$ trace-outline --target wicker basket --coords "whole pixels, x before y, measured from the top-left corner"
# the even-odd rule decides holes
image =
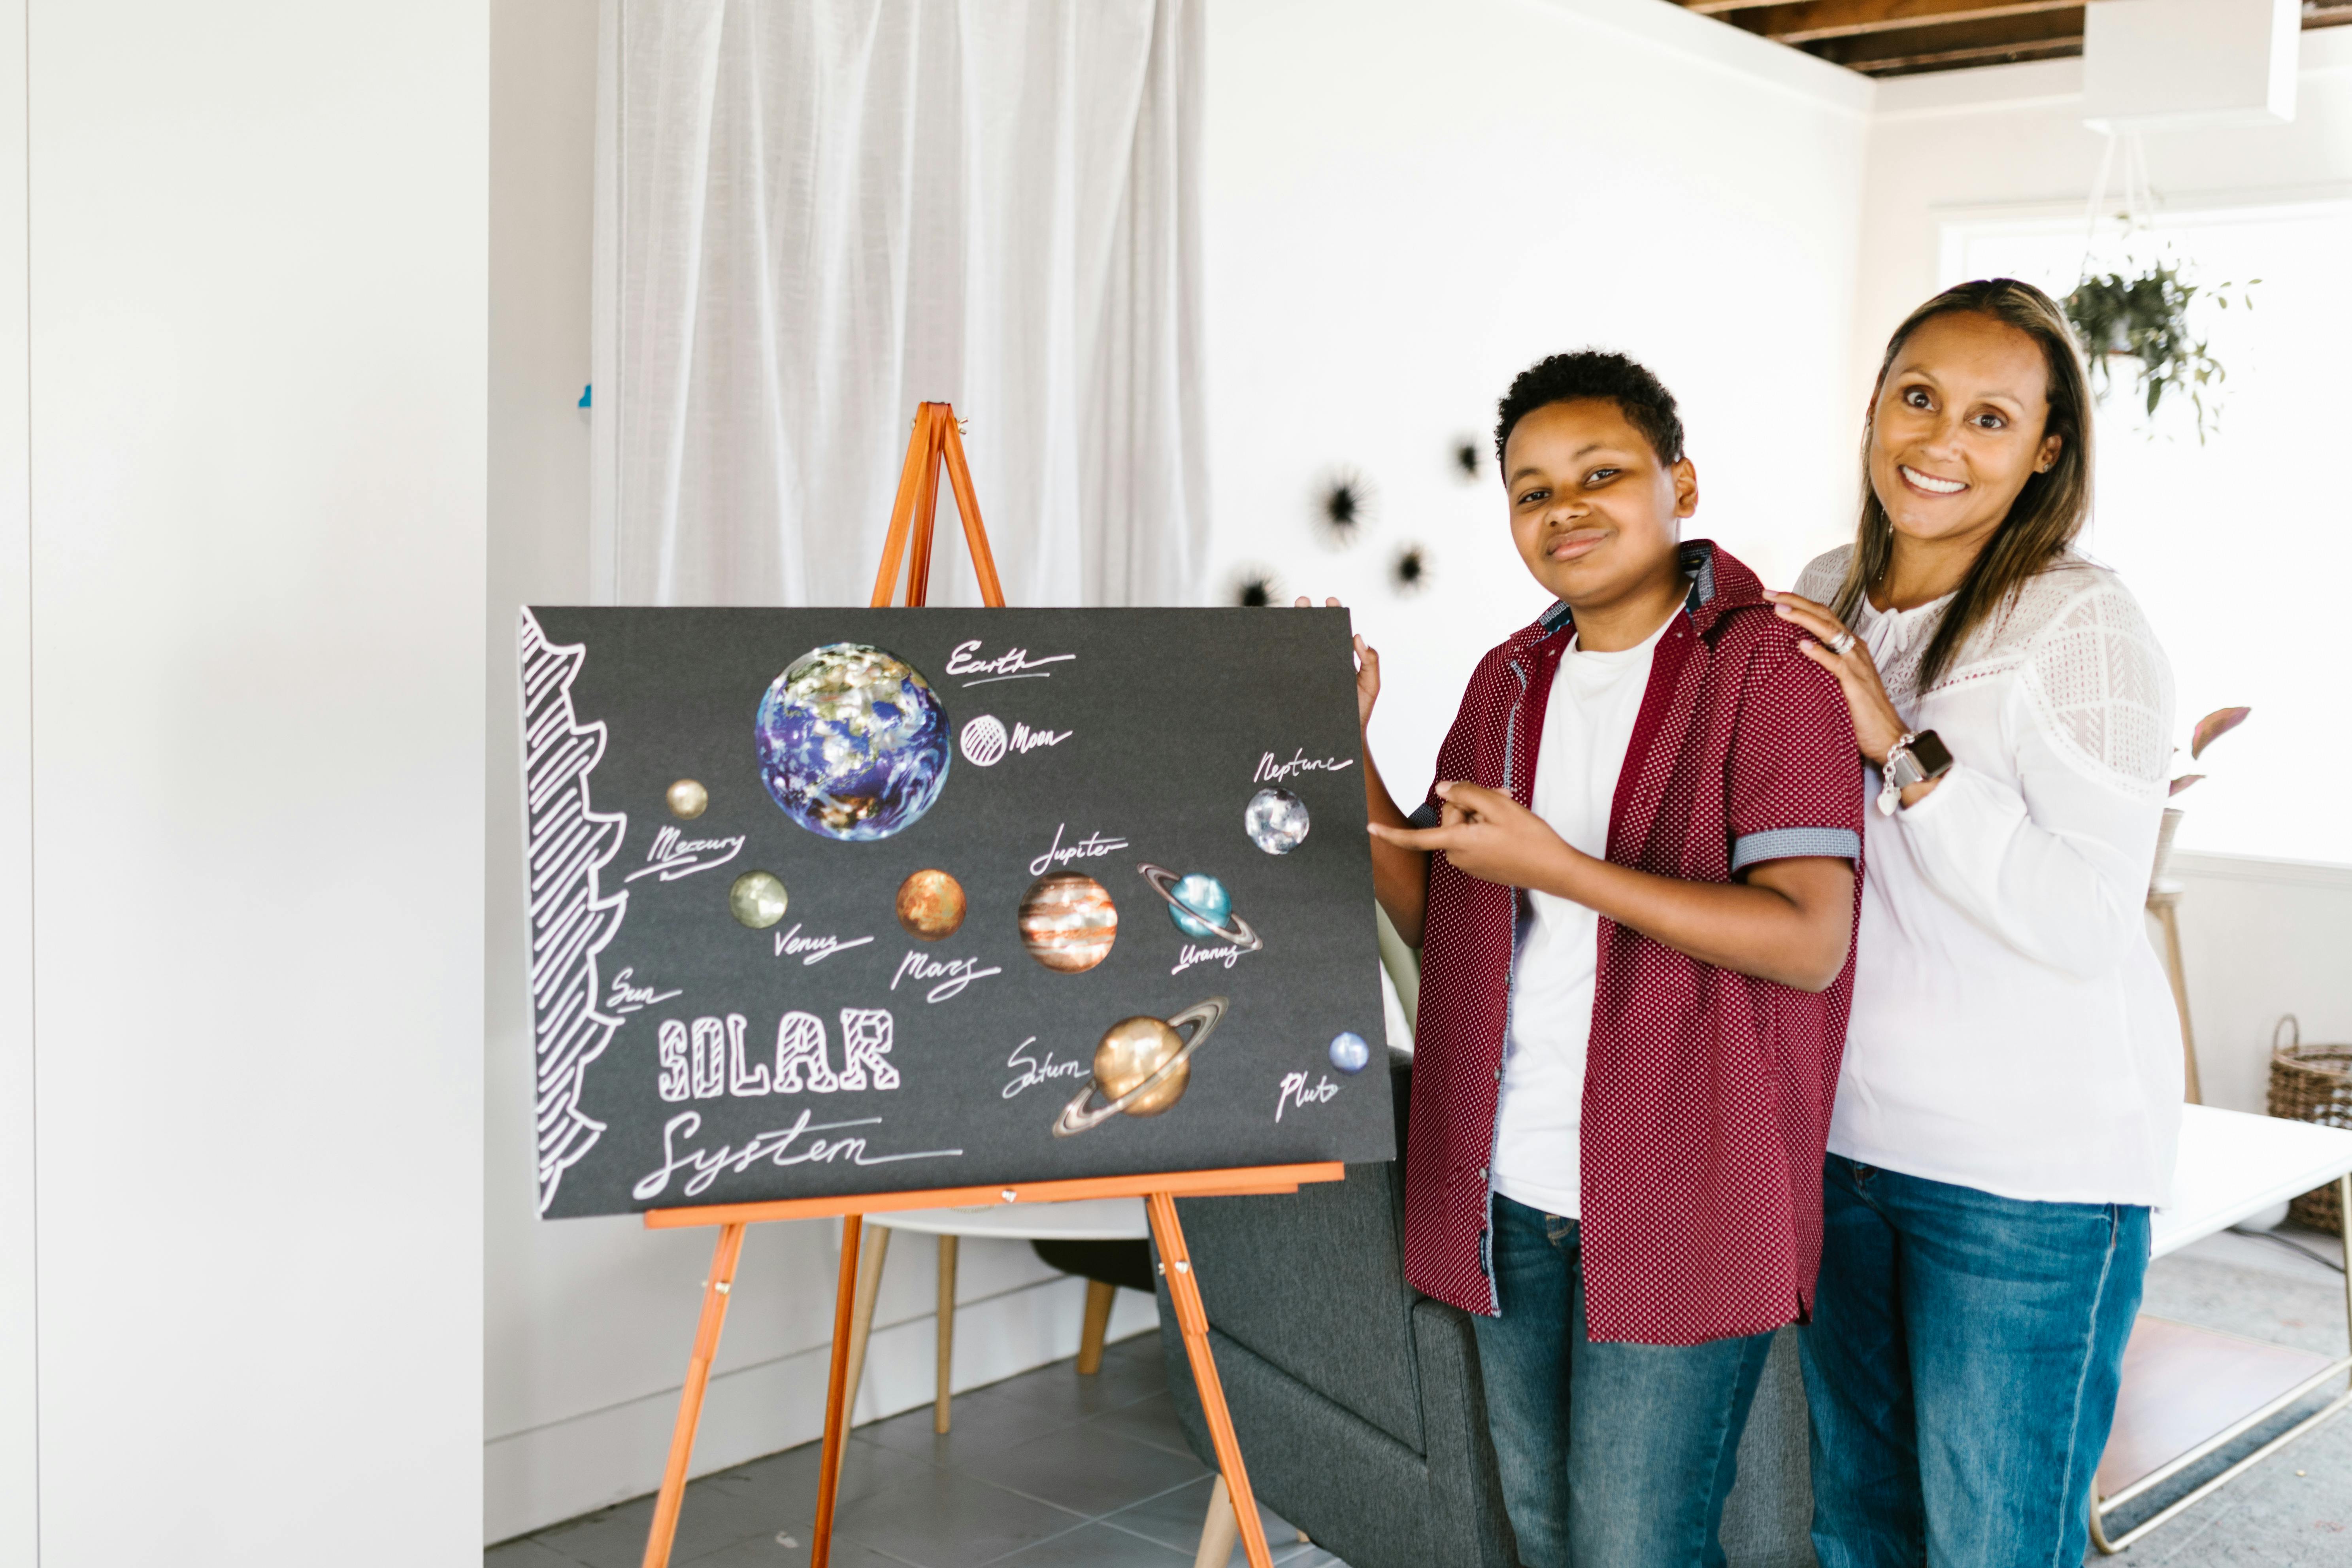
[[[2352,1128],[2352,1045],[2301,1043],[2297,1020],[2291,1015],[2283,1017],[2274,1030],[2269,1091],[2269,1114],[2341,1128]],[[2293,1199],[2288,1215],[2294,1224],[2342,1236],[2345,1230],[2336,1186],[2332,1183]]]

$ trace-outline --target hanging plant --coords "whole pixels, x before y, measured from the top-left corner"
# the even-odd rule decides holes
[[[2205,749],[2217,740],[2243,722],[2251,714],[2251,706],[2239,706],[2213,711],[2201,718],[2194,728],[2189,750],[2192,762],[2199,759]],[[2185,773],[2175,776],[2170,782],[2168,795],[2176,795],[2204,778],[2205,774],[2198,773]]]
[[[2252,309],[2251,289],[2259,278],[2242,287],[2226,282],[2210,288],[2189,281],[2179,263],[2163,261],[2133,277],[2113,272],[2085,275],[2063,302],[2064,310],[2087,357],[2095,393],[2104,398],[2111,389],[2115,364],[2119,359],[2136,362],[2137,390],[2146,412],[2153,416],[2168,395],[2185,395],[2192,405],[2200,444],[2218,423],[2221,385],[2227,373],[2189,321],[2191,308],[2201,296],[2226,309],[2232,303],[2231,289],[2241,309]]]
[[[1373,495],[1369,482],[1361,473],[1352,468],[1335,469],[1321,481],[1315,493],[1314,509],[1316,518],[1328,542],[1342,549],[1353,542],[1371,516]]]

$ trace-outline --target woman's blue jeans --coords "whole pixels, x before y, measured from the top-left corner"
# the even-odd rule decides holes
[[[2139,1301],[2149,1249],[2149,1210],[2138,1205],[2029,1202],[1864,1165],[1832,1154],[1825,1163],[1823,1257],[1813,1318],[1802,1337],[1802,1363],[1811,1412],[1815,1546],[1822,1568],[1880,1568],[1931,1563],[1946,1568],[2076,1568],[2086,1547],[2090,1488],[2113,1418],[2122,1358]]]
[[[1588,1341],[1578,1223],[1496,1196],[1491,1251],[1502,1315],[1474,1318],[1489,1424],[1507,1510],[1523,1568],[1719,1568],[1725,1562],[1717,1530],[1734,1480],[1738,1446],[1771,1342],[1770,1332],[1681,1348]]]

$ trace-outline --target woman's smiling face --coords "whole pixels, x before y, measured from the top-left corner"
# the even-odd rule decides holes
[[[1871,484],[1895,532],[1917,541],[1977,545],[1997,530],[2028,479],[2055,461],[2061,439],[2045,434],[2048,413],[2048,365],[2034,338],[2005,323],[1974,312],[1955,311],[1932,318],[1913,331],[1889,368],[1874,409],[1869,458]]]

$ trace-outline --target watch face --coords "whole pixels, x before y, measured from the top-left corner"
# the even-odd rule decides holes
[[[1948,770],[1954,764],[1951,753],[1933,731],[1919,732],[1913,737],[1909,750],[1923,772],[1923,777],[1933,779]]]

